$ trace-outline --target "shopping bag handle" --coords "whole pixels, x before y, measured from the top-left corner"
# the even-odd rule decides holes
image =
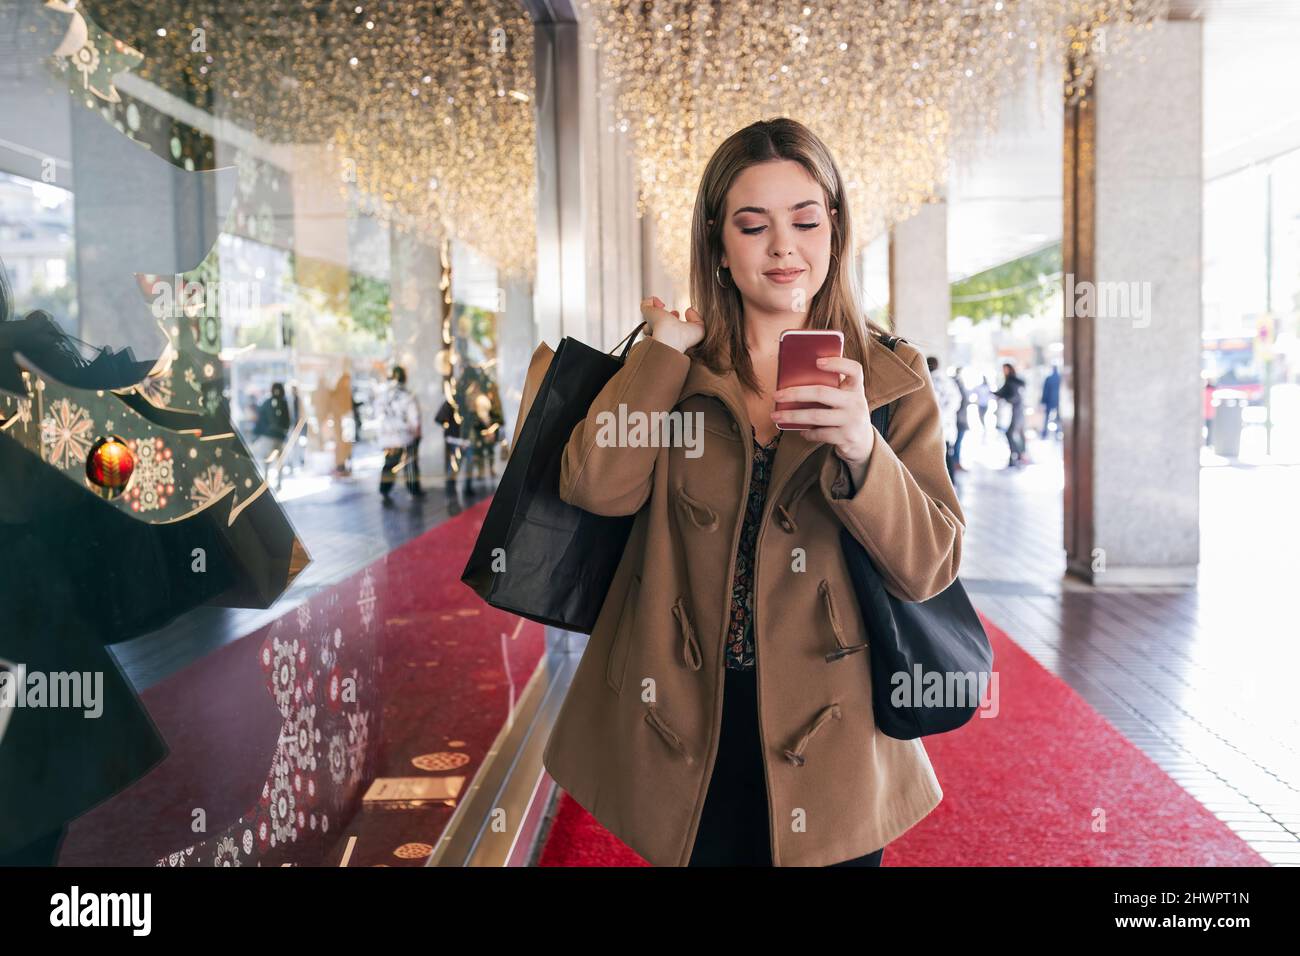
[[[619,357],[620,361],[625,361],[638,333],[648,324],[644,321],[642,321],[626,336],[610,350],[608,354],[612,354],[625,342],[627,343]]]

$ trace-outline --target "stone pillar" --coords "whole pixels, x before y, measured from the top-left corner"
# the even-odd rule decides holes
[[[555,346],[563,335],[572,335],[597,348],[610,349],[640,320],[638,304],[642,294],[641,230],[635,216],[636,198],[635,168],[629,145],[629,133],[619,128],[614,114],[612,92],[600,95],[600,51],[594,48],[594,25],[574,20],[536,23],[538,218],[538,269],[536,285],[536,322],[539,336]],[[548,16],[572,13],[555,9]]]
[[[905,337],[928,355],[938,355],[941,368],[946,364],[947,328],[951,313],[951,305],[947,264],[947,202],[925,204],[915,216],[896,225],[890,231],[889,254],[890,302],[894,333]]]
[[[1199,551],[1199,497],[1202,166],[1202,85],[1201,22],[1159,21],[1113,59],[1081,97],[1066,100],[1063,264],[1065,292],[1065,349],[1060,409],[1065,432],[1065,542],[1069,572],[1099,586],[1194,585]]]
[[[517,418],[528,366],[539,339],[533,312],[533,288],[527,280],[516,278],[502,281],[498,319],[498,356],[497,371],[504,418],[503,430],[512,447],[521,423]]]
[[[443,377],[437,359],[442,346],[442,293],[440,289],[441,265],[438,245],[392,229],[390,233],[390,259],[393,361],[406,369],[408,388],[418,397],[423,437],[420,447],[420,472],[423,485],[432,488],[443,473],[443,449],[442,428],[433,421],[444,399]]]

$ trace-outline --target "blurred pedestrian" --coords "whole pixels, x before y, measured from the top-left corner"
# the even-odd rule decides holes
[[[998,399],[1000,404],[1005,403],[1010,412],[1005,431],[1007,437],[1009,452],[1008,468],[1017,467],[1025,463],[1024,458],[1025,453],[1023,395],[1025,383],[1017,374],[1012,363],[1003,363],[1002,367],[1004,378],[1003,386],[991,394]]]
[[[279,490],[282,469],[278,460],[283,451],[285,441],[292,424],[291,415],[283,383],[277,381],[271,385],[271,394],[259,407],[254,432],[253,452],[264,474],[274,464],[274,487]]]
[[[478,492],[477,478],[484,477],[485,490],[490,490],[495,473],[495,456],[504,420],[499,407],[490,394],[483,392],[476,387],[469,390],[470,413],[462,428],[462,435],[467,439],[460,471],[465,475],[465,494],[472,496]]]
[[[1050,427],[1053,431],[1053,437],[1059,440],[1062,436],[1059,417],[1059,403],[1060,375],[1058,366],[1053,362],[1052,371],[1044,378],[1040,402],[1044,411],[1043,427],[1045,436]]]
[[[957,417],[961,402],[961,393],[952,378],[940,372],[938,359],[934,356],[927,356],[927,363],[932,385],[936,391],[940,412],[940,417],[945,445],[945,459],[950,481],[955,478],[954,461],[954,449],[957,438]]]
[[[419,406],[416,397],[406,386],[406,372],[401,366],[393,366],[388,382],[378,390],[374,399],[375,414],[378,424],[378,441],[385,453],[380,479],[380,491],[385,502],[389,501],[398,471],[404,471],[407,490],[415,497],[423,497],[418,468],[418,445],[421,431]]]
[[[966,434],[969,428],[968,411],[971,396],[962,379],[962,370],[959,366],[954,372],[952,379],[961,398],[956,417],[957,431],[952,455],[953,461],[953,468],[957,471],[964,471],[968,470],[961,464],[961,447]]]
[[[987,414],[992,392],[986,375],[981,377],[980,384],[974,389],[979,421],[982,433],[987,433]]]
[[[464,423],[458,420],[459,414],[450,401],[445,399],[434,420],[442,427],[444,440],[444,476],[446,493],[453,494],[455,490],[456,478],[465,463],[464,447],[469,443],[462,433],[467,430]]]

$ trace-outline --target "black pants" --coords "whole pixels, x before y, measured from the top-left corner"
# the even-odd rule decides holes
[[[408,490],[415,495],[422,494],[418,463],[419,445],[420,439],[416,438],[412,443],[404,447],[385,448],[385,457],[380,477],[380,492],[386,496],[390,494],[397,478],[393,470],[406,456],[406,463],[402,470],[405,472],[405,483]]]
[[[756,670],[725,669],[723,713],[719,747],[689,866],[771,866],[768,803],[758,724]],[[864,856],[836,863],[831,866],[880,866],[884,847]]]

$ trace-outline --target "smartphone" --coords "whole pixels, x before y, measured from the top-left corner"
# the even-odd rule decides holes
[[[821,369],[815,363],[820,357],[842,357],[844,341],[842,332],[834,330],[791,329],[783,331],[779,337],[777,389],[805,385],[826,385],[838,388],[841,374],[835,370]],[[775,403],[775,410],[786,410],[829,407],[822,403],[811,401],[787,401]],[[805,430],[815,426],[805,423],[777,424],[781,430]]]

